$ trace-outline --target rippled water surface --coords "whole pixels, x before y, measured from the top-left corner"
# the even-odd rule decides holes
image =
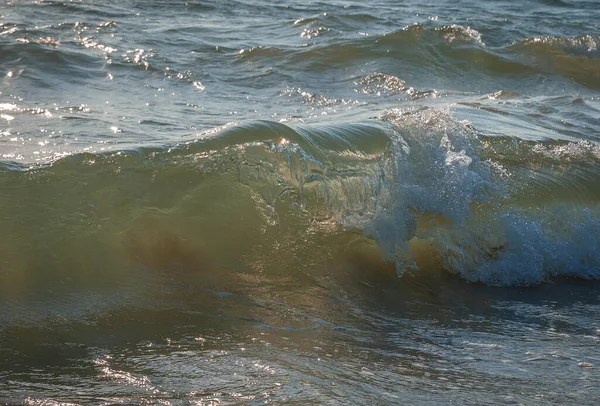
[[[0,1],[0,403],[41,405],[102,404],[214,405],[219,404],[598,404],[600,392],[600,9],[596,0],[478,1],[271,2],[259,1],[43,1]]]

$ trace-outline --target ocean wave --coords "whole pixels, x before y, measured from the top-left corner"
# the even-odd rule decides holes
[[[161,73],[168,78],[182,78],[190,85],[207,75],[220,77],[215,68],[230,61],[239,65],[253,64],[249,78],[259,78],[254,70],[291,77],[299,66],[309,72],[327,72],[376,61],[374,70],[397,78],[401,81],[422,87],[427,84],[414,82],[428,76],[437,77],[443,72],[443,88],[452,88],[454,83],[462,88],[467,77],[469,83],[478,83],[483,79],[506,87],[505,80],[515,87],[515,82],[528,86],[551,75],[593,90],[600,88],[598,48],[600,40],[597,34],[584,34],[577,36],[543,36],[523,39],[500,46],[486,46],[484,35],[472,27],[456,25],[440,26],[412,25],[392,31],[346,37],[329,38],[332,28],[341,22],[324,23],[332,16],[317,16],[298,20],[294,29],[303,31],[298,33],[299,43],[284,45],[276,41],[265,45],[242,41],[241,49],[230,42],[222,43],[216,38],[196,39],[203,29],[192,25],[163,29],[159,33],[169,39],[169,47],[193,50],[194,56],[191,60],[187,52],[164,53],[167,42],[158,40],[134,47],[121,38],[125,28],[111,18],[103,22],[67,22],[41,27],[6,24],[0,49],[7,66],[18,65],[42,83],[69,81],[74,77],[83,81],[102,77],[118,69],[139,69],[149,71],[149,75]],[[366,15],[335,16],[360,25]],[[277,26],[282,35],[297,35],[288,32],[290,28]],[[194,67],[198,62],[200,57],[204,67],[200,72]],[[235,79],[229,77],[228,82],[236,83]]]
[[[533,52],[557,54],[557,52],[574,55],[584,55],[593,58],[600,56],[599,50],[600,40],[600,35],[589,34],[574,37],[554,36],[549,36],[537,37],[529,39],[525,39],[517,42],[513,45],[523,47]]]
[[[40,4],[41,8],[40,12],[50,12],[47,10],[52,10],[51,13],[61,13],[71,17],[74,14],[86,14],[88,15],[111,19],[116,19],[121,18],[124,14],[131,13],[131,11],[115,3],[99,5],[93,4],[87,4],[68,2],[45,2]]]
[[[506,47],[506,53],[514,55],[529,65],[534,67],[541,72],[560,75],[588,88],[596,90],[600,88],[600,52],[597,47],[600,43],[600,36],[590,34],[572,37],[558,36],[549,36],[524,39]]]
[[[458,25],[450,25],[434,28],[427,28],[422,24],[416,24],[414,25],[405,27],[401,30],[384,36],[387,40],[394,40],[404,38],[404,33],[427,34],[434,34],[438,35],[438,38],[442,39],[449,43],[460,42],[471,42],[485,47],[485,44],[482,40],[482,36],[480,32],[470,27],[466,27]]]
[[[472,28],[454,25],[435,28],[427,28],[422,25],[415,25],[389,33],[358,38],[310,44],[297,48],[256,47],[238,55],[244,60],[263,59],[273,59],[276,64],[282,68],[289,63],[293,66],[300,64],[311,70],[319,70],[366,61],[390,58],[398,60],[405,69],[417,69],[435,72],[442,68],[447,76],[458,75],[462,77],[466,70],[475,75],[491,76],[498,79],[509,74],[513,78],[521,77],[525,80],[550,74],[560,76],[565,80],[572,81],[591,89],[597,89],[600,81],[595,73],[600,71],[597,57],[599,40],[597,35],[584,35],[573,37],[544,37],[528,38],[498,47],[486,47],[481,34]]]
[[[285,240],[317,256],[326,256],[328,238],[335,242],[337,234],[358,231],[378,244],[383,258],[395,264],[398,275],[445,271],[457,274],[469,281],[494,285],[533,285],[557,275],[600,279],[600,208],[597,203],[599,147],[591,142],[528,142],[478,135],[467,123],[457,122],[446,111],[428,108],[386,111],[379,119],[341,125],[293,126],[267,121],[246,123],[201,136],[197,141],[164,149],[149,148],[106,154],[79,154],[60,159],[49,166],[31,170],[15,170],[14,166],[3,166],[0,178],[2,189],[2,222],[6,227],[0,244],[5,271],[4,287],[16,283],[36,283],[36,278],[22,275],[70,269],[69,278],[113,278],[123,269],[175,269],[186,272],[255,266],[231,263],[231,258],[260,257],[261,267],[270,261],[272,245]],[[297,256],[281,252],[278,261],[297,261]],[[590,191],[582,194],[564,193],[575,190]]]
[[[61,46],[57,45],[56,40],[50,39],[28,39],[18,38],[14,43],[0,44],[0,50],[3,59],[12,70],[19,70],[23,72],[22,76],[33,80],[38,86],[49,87],[54,87],[56,81],[87,81],[99,74],[101,69],[97,65],[94,57],[73,49],[68,50]]]

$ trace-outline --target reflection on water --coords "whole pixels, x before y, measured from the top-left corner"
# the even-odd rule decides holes
[[[239,271],[228,273],[210,287],[200,285],[195,275],[176,269],[151,275],[138,299],[85,313],[87,298],[84,294],[70,300],[68,306],[47,298],[47,317],[36,321],[19,320],[4,324],[1,331],[2,348],[0,401],[45,404],[51,399],[81,404],[131,403],[200,404],[283,402],[319,403],[328,402],[357,402],[438,404],[440,399],[470,404],[540,402],[561,403],[580,402],[597,393],[600,333],[597,283],[562,281],[534,289],[499,290],[470,284],[447,274],[419,274],[398,279],[393,265],[380,260],[367,241],[357,241],[355,235],[342,234],[328,261],[309,271],[285,274],[272,267],[255,276]]]

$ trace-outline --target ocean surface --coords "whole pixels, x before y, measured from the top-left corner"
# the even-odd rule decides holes
[[[0,404],[45,406],[135,404],[162,405],[307,404],[390,405],[596,405],[600,403],[600,4],[597,0],[465,1],[374,0],[369,1],[0,0]]]

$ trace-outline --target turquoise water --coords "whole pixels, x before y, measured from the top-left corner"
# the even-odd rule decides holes
[[[594,1],[394,2],[228,2],[107,0],[103,1],[13,1],[0,4],[0,402],[10,404],[449,404],[596,404],[599,398],[600,160],[600,14]]]

